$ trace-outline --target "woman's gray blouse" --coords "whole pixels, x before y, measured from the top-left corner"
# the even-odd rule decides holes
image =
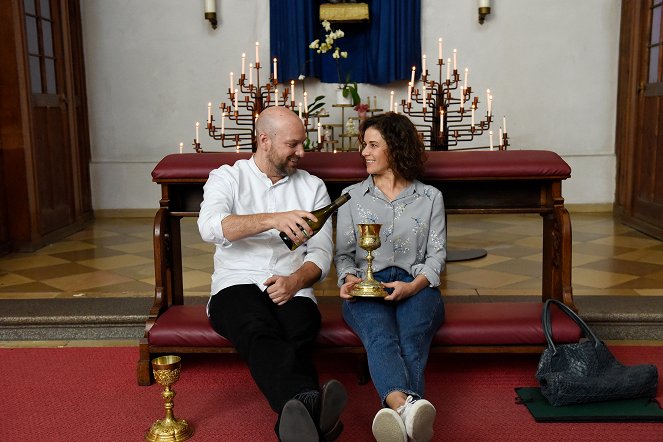
[[[381,246],[373,252],[373,272],[392,266],[402,268],[415,277],[420,274],[426,275],[431,287],[440,285],[440,274],[444,267],[446,256],[446,227],[443,197],[438,189],[415,180],[398,197],[391,201],[374,185],[373,178],[370,176],[362,182],[348,187],[342,193],[350,193],[351,199],[339,209],[337,214],[335,263],[339,287],[343,284],[346,275],[352,274],[363,278],[367,267],[366,256],[367,252],[358,246],[359,230],[356,224],[371,223],[382,224],[380,234]]]

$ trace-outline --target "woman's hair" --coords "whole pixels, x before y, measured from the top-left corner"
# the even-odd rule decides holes
[[[390,167],[395,173],[405,179],[412,180],[419,177],[423,173],[426,157],[424,145],[420,135],[416,128],[409,118],[404,115],[391,112],[376,115],[365,120],[360,124],[359,135],[360,149],[364,148],[364,135],[367,129],[371,127],[378,130],[387,144]]]

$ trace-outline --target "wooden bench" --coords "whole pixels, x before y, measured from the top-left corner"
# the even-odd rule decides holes
[[[570,177],[570,167],[557,154],[547,151],[524,150],[520,151],[451,151],[429,152],[423,181],[440,188],[444,196],[448,214],[539,213],[543,219],[542,238],[542,301],[551,298],[559,299],[574,308],[571,281],[571,231],[570,218],[561,195],[561,181]],[[175,154],[166,156],[152,171],[153,180],[161,186],[162,196],[154,224],[155,280],[155,299],[147,320],[145,334],[139,344],[138,383],[145,386],[151,383],[150,359],[156,354],[171,353],[221,353],[234,352],[232,345],[224,338],[215,333],[207,321],[204,305],[185,305],[182,284],[182,262],[180,238],[180,221],[182,217],[197,216],[202,196],[202,189],[210,171],[224,164],[233,164],[237,159],[250,157],[251,153],[207,153],[203,154]],[[506,302],[478,303],[447,303],[445,322],[434,338],[432,351],[519,352],[540,352],[545,345],[540,319],[542,302]],[[332,199],[338,195],[343,187],[366,178],[362,157],[357,152],[333,153],[307,153],[298,166],[325,180]],[[363,354],[361,342],[341,318],[340,298],[317,298],[324,321],[316,344],[323,351],[338,351]],[[553,314],[553,328],[557,342],[576,342],[581,336],[580,329],[565,315]],[[365,381],[365,358],[359,378]]]

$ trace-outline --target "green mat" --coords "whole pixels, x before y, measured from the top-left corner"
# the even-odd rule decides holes
[[[552,406],[541,393],[539,387],[519,387],[515,389],[517,396],[516,401],[526,406],[529,411],[537,422],[663,422],[663,411],[656,400],[645,398],[562,406]]]

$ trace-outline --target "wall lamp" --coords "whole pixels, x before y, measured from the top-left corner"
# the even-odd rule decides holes
[[[216,1],[215,0],[205,0],[205,10],[204,15],[205,19],[209,21],[213,29],[217,29]]]
[[[490,14],[491,10],[490,4],[490,0],[479,0],[478,3],[479,4],[478,11],[478,17],[479,24],[483,25],[484,22],[488,14]]]

